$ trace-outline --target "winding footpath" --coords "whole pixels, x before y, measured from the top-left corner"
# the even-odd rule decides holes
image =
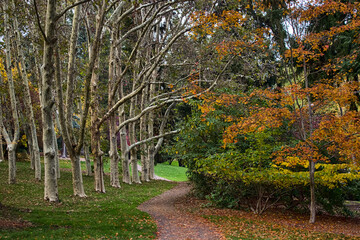
[[[158,240],[213,240],[226,239],[223,235],[219,233],[215,225],[202,218],[196,217],[176,207],[175,204],[185,197],[189,192],[191,188],[186,182],[180,182],[176,187],[142,204],[137,208],[140,210],[149,213],[156,221],[158,228]]]

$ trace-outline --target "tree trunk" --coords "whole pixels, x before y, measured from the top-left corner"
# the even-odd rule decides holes
[[[86,163],[86,175],[88,176],[92,176],[91,162],[90,157],[89,151],[89,147],[86,143],[84,146],[85,159]]]
[[[141,155],[141,181],[150,181],[149,172],[148,156],[147,151],[148,147],[145,143],[142,148]],[[146,134],[147,132],[146,126],[147,128],[146,122],[147,118],[147,114],[145,114],[141,117],[140,122],[140,139],[141,141],[147,138]],[[148,94],[148,87],[147,87],[142,90],[141,108],[142,110],[146,107]]]
[[[35,121],[30,93],[28,75],[25,68],[26,64],[25,63],[25,58],[21,42],[21,36],[16,16],[13,20],[15,34],[16,36],[16,47],[18,55],[18,59],[21,64],[21,77],[23,82],[24,88],[24,98],[23,98],[25,106],[25,112],[27,121],[30,127],[30,134],[27,139],[32,139],[28,142],[30,143],[31,161],[34,162],[35,172],[35,180],[41,180],[41,173],[40,154],[37,136]],[[12,1],[13,9],[15,9],[14,1]]]
[[[140,180],[138,172],[137,161],[137,155],[136,148],[134,148],[130,150],[130,160],[132,168],[132,182],[137,183],[141,183]],[[135,122],[129,124],[130,126],[130,141],[132,144],[136,142],[136,138],[135,134],[136,130],[136,126]],[[135,103],[136,99],[135,97],[131,99],[130,114],[130,118],[135,116]]]
[[[148,146],[148,155],[149,173],[149,177],[150,179],[154,179],[155,175],[154,168],[154,145],[153,141],[151,141]],[[153,111],[150,111],[148,118],[148,137],[150,138],[154,136],[154,115]],[[154,97],[155,93],[155,85],[151,83],[150,87],[149,96],[151,100]]]
[[[29,149],[30,159],[30,168],[33,170],[35,170],[35,159],[34,159],[32,147],[29,146],[32,146],[32,138],[30,137],[28,138],[27,139],[29,148],[27,149]],[[26,126],[24,127],[25,135],[27,136],[31,136],[30,130],[30,126]]]
[[[127,152],[128,146],[126,136],[126,130],[124,126],[120,131],[120,135],[121,151],[122,165],[123,181],[124,183],[131,184],[132,182],[130,176],[129,160],[129,156],[128,151]]]
[[[54,135],[54,139],[55,155],[55,160],[56,174],[58,179],[59,179],[61,175],[60,170],[60,162],[58,152],[59,151],[58,148],[56,133]]]
[[[102,153],[100,149],[100,136],[99,115],[98,117],[99,111],[99,100],[97,95],[98,87],[98,78],[97,71],[99,62],[97,61],[95,69],[93,73],[91,84],[92,99],[91,108],[91,142],[92,152],[94,159],[93,158],[94,166],[95,186],[95,191],[102,193],[105,193],[104,179],[103,174],[103,168]]]
[[[110,117],[109,122],[109,126],[110,146],[110,153],[109,151],[110,159],[110,184],[111,186],[116,188],[120,188],[119,173],[119,166],[118,168],[119,160],[119,156],[117,150],[116,126],[116,124],[115,115],[114,117],[114,115]]]
[[[20,131],[19,120],[18,116],[16,98],[15,93],[15,89],[12,72],[11,49],[11,37],[10,35],[11,31],[9,23],[8,6],[9,2],[4,4],[4,19],[5,30],[6,60],[6,71],[8,82],[9,91],[11,108],[12,115],[12,119],[14,123],[14,127],[15,131],[12,137],[11,131],[7,132],[1,119],[1,124],[4,136],[7,143],[9,166],[9,184],[13,184],[16,183],[16,153],[17,143],[19,139],[20,135]]]
[[[134,147],[130,152],[130,158],[132,169],[132,182],[139,184],[141,184],[141,182],[139,176],[138,170],[137,157],[136,149]]]
[[[316,212],[315,197],[315,180],[314,176],[315,170],[315,164],[313,160],[310,160],[309,163],[310,182],[310,218],[309,222],[311,223],[315,223]]]
[[[96,125],[93,125],[91,132],[92,132],[91,142],[92,144],[92,153],[94,157],[93,161],[94,163],[94,169],[95,185],[94,187],[96,192],[105,193],[104,176],[103,168],[102,153],[100,149],[100,132]],[[94,115],[93,114],[92,112],[92,118]]]
[[[4,157],[3,141],[2,132],[1,127],[2,127],[0,124],[0,162],[3,162],[5,160]],[[2,117],[1,115],[0,118]],[[0,103],[1,105],[1,101]]]
[[[47,0],[47,10],[45,20],[45,34],[46,38],[44,41],[42,74],[42,84],[41,105],[42,111],[43,133],[43,137],[45,172],[45,188],[44,199],[53,202],[58,202],[58,190],[56,173],[55,144],[54,140],[55,136],[53,117],[53,107],[55,103],[53,93],[54,71],[55,73],[54,64],[54,49],[56,42],[56,0]]]
[[[12,144],[11,144],[9,145],[8,146],[8,158],[9,172],[9,176],[8,180],[9,184],[15,184],[16,182],[16,145]]]
[[[61,158],[67,158],[66,143],[65,145],[64,139],[62,145]]]
[[[101,35],[106,8],[107,1],[103,0],[101,6],[98,13],[96,17],[96,25],[95,38],[92,44],[90,43],[89,49],[91,49],[89,56],[90,58],[90,62],[88,72],[91,76],[91,86],[90,90],[91,94],[91,134],[91,145],[94,161],[95,191],[105,193],[103,166],[102,156],[103,154],[100,148],[100,126],[101,128],[99,117],[99,107],[98,84],[98,74],[99,62],[98,58],[99,52],[99,48],[101,40]],[[85,105],[89,104],[85,101]],[[86,105],[84,109],[87,109]],[[85,119],[82,120],[85,121]]]
[[[316,209],[315,185],[315,163],[313,160],[312,156],[310,156],[309,165],[310,188],[310,217],[309,222],[311,223],[315,223]],[[313,128],[313,117],[312,104],[309,91],[308,93],[307,91],[308,110],[309,118],[309,136],[311,143],[311,145],[313,145],[313,140],[312,138],[314,126]],[[306,59],[304,55],[303,60],[303,68],[305,81],[305,85],[306,91],[309,87],[308,76],[307,70]],[[312,146],[310,146],[311,150],[313,150]]]
[[[110,185],[116,188],[120,188],[119,173],[119,166],[118,168],[119,160],[119,156],[117,151],[118,149],[116,133],[116,117],[114,112],[109,118],[109,127],[110,149],[109,153],[110,157]],[[108,86],[109,98],[108,102],[109,106],[114,106],[117,95],[112,96],[113,89],[115,85],[115,48],[114,43],[115,33],[114,29],[111,33],[110,45],[109,68],[109,81]]]
[[[82,174],[81,167],[80,155],[71,156],[69,157],[71,158],[72,166],[72,176],[73,188],[74,196],[85,197],[86,197],[85,191],[84,191]]]

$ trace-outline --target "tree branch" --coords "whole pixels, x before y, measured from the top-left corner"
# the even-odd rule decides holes
[[[151,141],[159,138],[163,138],[163,137],[179,133],[182,130],[179,129],[169,132],[156,136],[140,141],[135,143],[128,147],[128,148],[125,155],[129,153],[131,149],[132,149],[137,146]]]
[[[48,42],[46,35],[41,25],[40,18],[37,6],[36,0],[34,0],[34,6],[37,20],[38,26],[42,35],[43,36],[45,41]]]
[[[66,8],[59,14],[57,14],[56,18],[55,16],[55,21],[59,20],[66,12],[72,8],[73,8],[81,4],[92,1],[90,0],[84,0],[77,2],[72,5],[71,5]]]

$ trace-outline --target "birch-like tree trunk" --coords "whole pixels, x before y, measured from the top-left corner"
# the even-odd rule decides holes
[[[25,113],[28,125],[30,126],[30,135],[27,137],[32,140],[27,141],[29,142],[31,160],[34,164],[35,172],[35,179],[41,180],[41,171],[40,154],[37,136],[35,121],[33,110],[32,103],[29,86],[29,82],[28,75],[25,68],[25,58],[21,41],[21,35],[18,22],[16,15],[13,19],[14,30],[16,38],[15,44],[18,55],[18,60],[20,63],[21,77],[23,82],[24,90],[24,96],[23,100],[25,105]],[[15,9],[15,4],[13,0],[12,3],[13,9]]]
[[[88,176],[92,176],[91,161],[90,159],[89,148],[88,144],[84,144],[84,150],[86,165],[86,175]]]
[[[154,163],[154,144],[152,140],[148,145],[148,155],[149,173],[149,177],[151,180],[155,178]],[[153,111],[150,111],[148,118],[148,137],[150,138],[154,136],[154,115]],[[153,84],[150,85],[149,98],[151,99],[154,97],[155,93],[155,85]]]
[[[99,113],[99,101],[97,93],[98,91],[98,73],[97,75],[99,65],[98,61],[96,62],[91,82],[92,101],[91,102],[91,146],[92,152],[94,159],[93,158],[94,165],[95,187],[95,191],[105,193],[104,177],[103,162],[102,157],[103,153],[100,148],[100,142],[101,138],[100,134]]]
[[[120,130],[120,140],[121,154],[122,170],[122,174],[123,176],[122,181],[125,183],[130,184],[132,183],[130,175],[130,161],[128,151],[128,146],[127,135],[126,126],[123,126]],[[120,124],[126,121],[125,107],[124,104],[119,107],[119,122]],[[119,94],[120,98],[124,98],[123,82],[122,82],[119,88]]]
[[[53,116],[53,107],[55,103],[53,93],[53,86],[55,70],[54,65],[54,57],[55,53],[54,49],[56,44],[56,8],[57,0],[47,0],[47,8],[45,20],[43,58],[42,72],[41,107],[42,111],[43,133],[44,161],[45,169],[44,167],[45,177],[45,188],[44,199],[53,202],[58,202],[58,189],[56,171],[55,144],[54,140],[55,138],[55,134]]]
[[[59,151],[57,141],[56,133],[55,131],[54,137],[54,141],[55,155],[55,159],[56,175],[59,180],[61,176],[60,167],[60,161],[58,153]]]
[[[141,183],[140,180],[138,171],[137,154],[136,148],[132,148],[130,151],[130,161],[132,169],[132,182],[137,183]],[[136,124],[137,123],[133,122],[129,124],[129,133],[130,143],[133,144],[136,142]],[[137,100],[134,96],[131,100],[130,104],[129,117],[131,118],[135,117],[135,109],[137,104],[136,103]],[[137,83],[137,81],[136,70],[134,70],[133,86],[132,87],[133,91],[135,90]],[[135,60],[135,69],[139,68],[139,60]]]
[[[141,181],[148,181],[150,180],[149,173],[149,164],[147,152],[148,147],[145,143],[142,147],[141,152]],[[146,125],[147,118],[147,114],[144,114],[140,119],[140,141],[145,140],[147,137],[147,123]],[[148,94],[148,87],[147,87],[142,91],[141,102],[141,109],[144,110],[147,104]]]
[[[99,60],[98,59],[99,50],[101,39],[101,34],[103,27],[107,1],[103,0],[96,17],[95,39],[90,43],[89,49],[91,49],[90,56],[90,62],[88,71],[91,73],[91,80],[90,84],[91,100],[90,107],[91,105],[91,147],[94,160],[95,191],[105,193],[104,177],[103,162],[102,157],[103,153],[100,148],[100,127],[101,127],[99,115],[98,77]],[[87,105],[87,102],[84,103]]]
[[[7,132],[3,124],[1,121],[2,132],[7,144],[8,155],[9,173],[9,179],[8,177],[9,184],[16,184],[16,153],[17,143],[19,139],[20,135],[20,130],[18,113],[16,100],[14,83],[13,78],[12,72],[11,45],[11,28],[10,28],[8,12],[10,2],[5,2],[4,7],[4,14],[5,34],[6,56],[5,54],[6,62],[6,71],[8,83],[10,99],[11,106],[12,118],[14,126],[14,132],[12,140],[11,138],[10,127]]]
[[[74,84],[75,86],[74,71],[77,39],[78,37],[79,20],[80,10],[80,5],[75,7],[72,25],[72,31],[70,39],[69,53],[68,60],[67,89],[65,103],[65,110],[63,104],[64,99],[63,97],[61,75],[60,57],[57,49],[56,60],[56,74],[57,102],[59,114],[59,123],[64,143],[64,150],[67,149],[72,163],[72,179],[74,196],[86,197],[83,185],[82,171],[81,170],[80,156],[82,141],[76,143],[76,139],[74,134],[72,122],[74,95]],[[83,140],[82,135],[79,139]],[[84,134],[83,130],[81,134]],[[83,124],[81,127],[84,128]]]
[[[109,116],[109,127],[110,149],[109,153],[110,157],[110,185],[116,188],[120,188],[119,173],[119,168],[118,166],[119,162],[119,158],[117,141],[116,126],[116,119],[115,112]],[[109,63],[109,80],[108,87],[109,97],[112,94],[115,83],[116,76],[115,71],[115,51],[116,49],[114,45],[115,35],[116,37],[115,28],[111,32],[110,44]],[[108,101],[109,106],[113,106],[115,104],[116,96],[110,97]]]
[[[137,153],[136,148],[132,148],[130,151],[130,159],[132,170],[132,182],[140,184],[141,183],[140,180],[138,170],[137,157]],[[136,142],[136,124],[137,123],[133,122],[128,125],[130,126],[129,129],[130,129],[129,133],[130,141],[132,144]],[[135,116],[135,112],[136,98],[132,98],[131,100],[130,113],[130,117],[134,117]]]
[[[3,141],[2,131],[0,128],[0,162],[3,162],[5,160],[4,156]],[[0,100],[0,105],[1,103],[1,98]],[[1,118],[2,118],[1,114],[0,117]],[[1,125],[0,123],[0,127],[1,129]],[[1,119],[0,121],[2,121]]]

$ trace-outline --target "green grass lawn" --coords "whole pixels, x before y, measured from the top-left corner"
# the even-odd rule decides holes
[[[0,229],[0,239],[103,239],[150,239],[155,238],[156,229],[156,225],[151,219],[149,215],[136,209],[141,203],[173,187],[173,183],[162,181],[154,181],[137,185],[128,185],[122,184],[122,189],[114,189],[109,186],[109,177],[105,175],[106,190],[106,194],[101,194],[94,192],[93,187],[94,181],[92,177],[84,176],[84,185],[86,193],[89,197],[82,199],[72,196],[72,184],[70,171],[63,171],[58,183],[59,187],[59,194],[61,202],[57,204],[50,204],[43,200],[43,182],[37,182],[34,180],[33,173],[29,168],[30,162],[17,162],[17,184],[8,186],[7,182],[8,170],[6,162],[0,163],[0,179],[1,183],[0,194],[0,202],[5,206],[6,211],[17,218],[21,218],[31,222],[34,226],[23,229]],[[0,210],[0,221],[3,216],[4,209]]]
[[[168,162],[162,163],[160,163],[155,166],[155,173],[156,175],[167,179],[173,181],[180,182],[184,181],[188,181],[188,179],[186,175],[187,168],[183,167],[179,167],[178,162],[174,160],[170,166]],[[71,161],[62,159],[60,161],[60,168],[66,168],[71,169]],[[110,171],[110,160],[108,157],[104,157],[104,169],[105,173],[111,172]],[[81,166],[82,170],[85,170],[86,168],[85,162],[81,162]],[[120,162],[119,166],[120,172],[121,170],[121,164]],[[92,161],[91,164],[93,164]]]
[[[184,167],[179,167],[174,164],[170,165],[166,162],[167,163],[160,163],[155,166],[155,173],[156,175],[167,179],[173,181],[181,182],[182,181],[188,181],[188,179],[186,175],[186,172],[188,169]]]

